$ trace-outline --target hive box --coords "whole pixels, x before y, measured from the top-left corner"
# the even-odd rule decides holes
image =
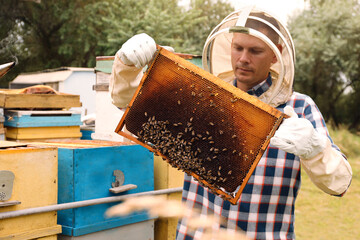
[[[114,57],[112,56],[100,56],[96,58],[96,65],[95,69],[96,75],[96,85],[93,86],[93,88],[96,92],[96,120],[94,132],[91,137],[93,139],[115,141],[126,141],[126,139],[119,135],[114,132],[118,122],[121,118],[123,114],[123,111],[119,109],[114,105],[112,104],[112,100],[110,95],[109,88],[110,74],[111,74]]]
[[[4,212],[22,210],[37,207],[42,207],[55,204],[57,203],[57,149],[53,147],[43,146],[33,146],[3,141],[0,141],[0,192],[2,193],[0,197],[0,212]],[[61,233],[61,226],[57,224],[57,213],[54,211],[44,213],[22,216],[0,220],[0,239],[56,239],[56,234]],[[8,179],[10,171],[13,175],[14,179]]]
[[[104,230],[83,235],[79,236],[75,236],[59,235],[58,236],[57,240],[120,240],[124,239],[135,240],[154,240],[154,219],[150,219],[145,221],[129,224],[114,228]]]
[[[35,111],[31,110],[5,110],[5,122],[4,124],[7,129],[5,136],[8,140],[29,141],[37,141],[41,139],[75,138],[80,138],[81,136],[80,125],[82,125],[80,112],[56,110],[54,111],[39,110]]]
[[[172,167],[167,163],[159,156],[154,156],[154,171],[155,175],[154,182],[156,190],[172,188],[181,187],[183,186],[184,178],[184,173]],[[171,240],[175,239],[176,235],[176,231],[177,225],[179,218],[159,218],[161,219],[156,219],[155,224],[155,240]],[[180,191],[175,193],[167,194],[167,199],[181,201],[182,194]]]
[[[5,124],[6,127],[15,127],[19,128],[30,127],[49,127],[70,126],[78,126],[82,125],[81,118],[81,113],[74,111],[44,111],[46,110],[41,111],[25,110],[5,110],[4,114],[6,119]]]
[[[73,202],[142,192],[154,190],[154,175],[153,154],[146,149],[139,145],[125,145],[123,143],[104,141],[79,140],[53,143],[51,144],[57,144],[59,161],[58,168],[59,173],[58,192],[59,198],[57,203],[62,203]],[[58,212],[58,224],[62,224],[62,234],[69,236],[79,236],[99,231],[144,221],[151,219],[145,212],[137,212],[125,217],[107,218],[104,215],[105,211],[110,207],[119,203],[109,203],[79,208],[64,210]],[[130,184],[135,184],[138,188],[118,194],[114,194],[109,191],[116,179],[114,175],[114,170],[120,170],[123,174],[123,178],[117,180],[123,180],[123,185]]]
[[[39,141],[49,139],[79,139],[82,135],[80,130],[80,126],[64,126],[62,127],[36,127],[20,128],[8,127],[6,128],[5,135],[7,140],[24,141],[28,142]]]
[[[34,109],[32,108],[41,109],[61,109],[75,107],[81,107],[82,105],[80,101],[80,96],[76,95],[63,93],[53,94],[30,94],[22,93],[21,89],[0,89],[0,107],[7,109],[16,108],[21,108]]]

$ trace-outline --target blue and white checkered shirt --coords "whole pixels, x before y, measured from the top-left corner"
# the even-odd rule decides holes
[[[240,197],[237,205],[233,205],[227,201],[211,193],[208,189],[203,187],[192,177],[185,174],[182,198],[188,207],[200,209],[201,214],[208,215],[214,215],[223,219],[220,227],[224,227],[231,230],[243,230],[250,239],[263,239],[282,240],[295,239],[294,228],[294,222],[295,202],[301,182],[299,157],[281,150],[271,145],[269,145],[262,157],[244,189]],[[312,99],[306,95],[294,92],[287,103],[277,107],[278,110],[282,111],[286,105],[293,107],[298,116],[309,120],[317,131],[328,136],[333,144],[333,147],[339,150],[333,143],[329,135],[323,118],[318,108]],[[179,222],[177,229],[177,240],[199,239],[202,234],[202,228],[195,231],[190,230],[186,224],[186,218]],[[247,92],[259,96],[271,87],[271,77],[266,80]]]

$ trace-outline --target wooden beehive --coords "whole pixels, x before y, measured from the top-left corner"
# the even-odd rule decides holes
[[[120,142],[93,140],[59,140],[57,141],[46,141],[38,144],[57,147],[59,160],[58,169],[59,173],[58,188],[58,204],[94,199],[150,191],[154,190],[154,165],[153,154],[143,147],[139,145]],[[112,218],[106,218],[105,211],[110,207],[119,203],[108,203],[92,206],[58,211],[58,223],[62,225],[62,235],[77,237],[82,236],[86,239],[85,235],[117,227],[122,227],[144,221],[153,220],[146,212],[136,212],[127,216]],[[114,171],[120,170],[123,174],[123,185],[134,184],[137,188],[117,194],[109,191],[115,181]],[[148,222],[150,225],[154,222]]]
[[[5,212],[52,205],[57,203],[57,155],[57,149],[53,147],[26,145],[28,144],[17,144],[12,142],[0,141],[0,169],[12,172],[14,175],[12,190],[7,201],[0,201],[0,212]],[[56,239],[56,234],[61,233],[61,226],[57,224],[57,215],[56,211],[23,216],[5,219],[2,219],[0,225],[0,239]],[[2,184],[1,188],[7,187]]]
[[[284,114],[272,107],[251,96],[170,52],[159,47],[159,51],[144,76],[134,96],[117,127],[116,132],[146,147],[161,156],[174,167],[178,168],[195,177],[200,183],[209,188],[215,193],[235,204],[267,146],[271,137],[283,119]],[[125,128],[137,138],[130,135],[123,131]]]
[[[20,92],[16,89],[0,89],[0,107],[7,109],[64,109],[68,109],[72,107],[81,107],[80,96],[76,95],[62,93],[56,94],[31,94],[17,93]]]
[[[4,114],[5,116],[5,127],[16,127],[20,128],[25,127],[51,127],[74,126],[78,126],[82,125],[81,116],[81,112],[61,110],[46,110],[48,111],[40,110],[5,110]]]
[[[5,110],[5,121],[4,125],[6,126],[7,130],[5,135],[8,140],[27,141],[38,141],[42,139],[80,138],[82,135],[80,129],[80,125],[82,125],[81,119],[81,114],[73,111],[57,110],[48,111],[42,110]]]

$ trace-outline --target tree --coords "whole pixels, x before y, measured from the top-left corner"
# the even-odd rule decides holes
[[[113,55],[126,40],[135,34],[145,32],[152,36],[158,44],[173,46],[178,52],[200,54],[207,35],[216,21],[232,10],[231,6],[223,1],[198,0],[194,1],[189,9],[179,6],[178,0],[64,0],[60,1],[54,0],[0,0],[1,7],[0,16],[0,42],[2,46],[0,60],[0,64],[18,59],[19,64],[4,77],[0,79],[0,87],[6,87],[8,82],[21,72],[34,71],[64,66],[95,67],[96,56]]]
[[[116,49],[124,43],[127,39],[136,34],[144,32],[153,37],[158,44],[172,46],[178,52],[194,54],[201,54],[203,45],[211,29],[219,23],[222,18],[233,10],[232,6],[224,1],[198,0],[193,0],[188,8],[180,7],[177,0],[152,0],[148,1],[142,0],[136,1],[124,0],[119,2],[113,1],[110,6],[115,11],[105,20],[108,24],[112,24],[112,29],[109,29],[107,34],[108,38],[108,44],[112,47]],[[125,9],[124,5],[132,7]]]
[[[202,17],[203,17],[202,21],[198,21],[192,29],[188,29],[186,32],[188,36],[184,44],[186,46],[195,46],[194,54],[202,54],[202,50],[205,42],[208,36],[215,26],[217,26],[221,21],[223,19],[229,14],[234,11],[234,8],[230,5],[228,1],[222,0],[216,0],[218,1],[210,0],[191,0],[190,8],[195,10],[199,10]],[[197,36],[196,38],[190,36]]]
[[[290,19],[289,24],[289,29],[292,34],[296,48],[296,57],[295,88],[310,95],[317,103],[327,121],[330,121],[336,125],[343,123],[350,123],[354,126],[358,124],[353,116],[354,109],[350,109],[350,104],[355,98],[359,99],[360,63],[360,30],[358,27],[360,23],[359,4],[358,0],[330,0],[326,1],[318,0],[311,0],[309,9],[304,10],[301,14]]]
[[[177,0],[141,0],[137,1],[126,0],[122,1],[114,1],[110,3],[110,8],[114,9],[109,17],[105,17],[104,21],[113,26],[105,32],[108,37],[108,46],[116,50],[129,38],[136,34],[144,32],[153,37],[156,42],[161,45],[166,45],[174,47],[178,51],[182,51],[182,44],[184,40],[185,31],[193,26],[201,18],[199,12],[200,11],[185,11],[185,9],[179,6]]]
[[[77,35],[69,33],[65,28],[76,29],[82,17],[76,13],[96,0],[57,1],[56,0],[36,1],[15,0],[13,1],[2,0],[0,2],[2,9],[0,15],[0,29],[4,31],[1,34],[1,41],[7,51],[0,58],[2,62],[7,62],[9,58],[8,55],[13,55],[19,60],[19,64],[3,78],[0,79],[2,87],[6,86],[8,81],[15,77],[20,72],[36,71],[48,68],[54,68],[64,66],[72,66],[85,56],[90,52],[94,52],[92,48],[85,49],[79,54],[73,51],[69,54],[66,47],[75,39],[88,39],[84,31]],[[79,49],[79,44],[76,46],[72,45],[75,49]],[[97,45],[94,41],[93,45]]]

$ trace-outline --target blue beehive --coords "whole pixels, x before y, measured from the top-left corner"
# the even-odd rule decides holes
[[[109,191],[115,181],[114,170],[120,170],[123,174],[123,184],[133,184],[138,185],[136,189],[129,190],[121,194],[129,194],[154,190],[153,158],[153,154],[145,148],[139,145],[118,145],[122,143],[108,142],[108,146],[101,145],[107,141],[76,140],[66,146],[63,141],[58,147],[58,203],[63,203],[80,201],[120,195],[120,194],[114,194]],[[110,207],[119,203],[109,203],[59,211],[58,214],[58,224],[62,224],[62,234],[70,236],[78,236],[151,219],[146,212],[137,212],[124,217],[110,218],[104,216],[105,211]]]
[[[86,140],[92,140],[92,133],[96,132],[95,131],[95,127],[91,126],[90,126],[82,125],[84,126],[80,126],[80,130],[82,134],[82,137],[79,139]]]
[[[47,111],[41,110],[43,111],[21,110],[5,110],[5,121],[4,125],[7,127],[25,128],[30,127],[50,127],[73,126],[78,126],[82,125],[81,118],[81,114],[73,111]]]

